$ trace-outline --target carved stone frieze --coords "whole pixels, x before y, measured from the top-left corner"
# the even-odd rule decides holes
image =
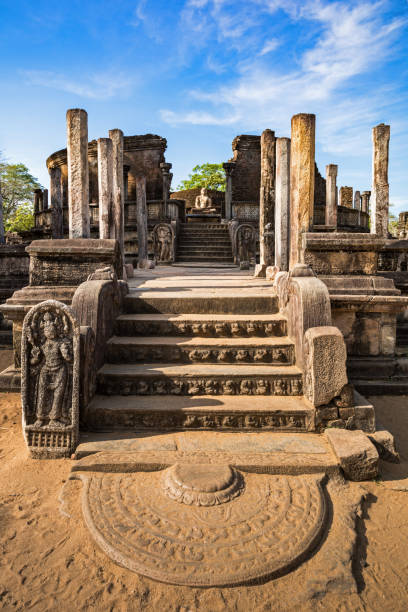
[[[98,424],[111,427],[123,426],[141,429],[158,429],[162,430],[171,429],[215,429],[219,430],[226,429],[280,431],[287,431],[306,432],[313,429],[310,415],[305,412],[296,411],[292,413],[287,412],[283,414],[269,412],[248,414],[224,413],[218,414],[212,413],[194,412],[186,410],[178,413],[161,412],[147,413],[131,412],[119,417],[108,412],[98,411]]]
[[[24,319],[22,334],[22,361],[21,365],[22,379],[23,430],[31,455],[37,458],[49,458],[70,456],[77,444],[78,433],[80,384],[79,376],[80,366],[80,330],[78,322],[68,306],[53,300],[49,300],[32,307]]]
[[[167,336],[172,335],[189,336],[212,337],[280,337],[285,335],[286,331],[286,320],[283,318],[269,322],[260,320],[256,321],[246,321],[232,322],[228,321],[220,322],[203,321],[203,322],[189,321],[169,321],[121,320],[116,323],[118,330],[123,335],[149,336],[154,335]]]
[[[125,395],[153,395],[160,394],[193,395],[237,395],[241,394],[250,395],[273,395],[294,396],[302,394],[302,383],[300,375],[287,375],[278,377],[275,375],[260,377],[248,374],[244,377],[238,376],[231,378],[219,376],[201,378],[193,376],[183,377],[174,376],[166,378],[151,378],[142,380],[138,378],[127,379],[123,377],[117,378],[108,374],[100,373],[98,391],[110,395],[120,394]]]
[[[109,361],[113,363],[136,362],[153,362],[158,361],[192,363],[215,363],[219,362],[230,363],[253,363],[289,364],[293,363],[294,355],[293,346],[284,346],[271,348],[267,346],[260,348],[211,348],[199,347],[192,349],[188,347],[172,346],[164,346],[159,347],[150,345],[125,345],[121,343],[110,343],[108,353]]]

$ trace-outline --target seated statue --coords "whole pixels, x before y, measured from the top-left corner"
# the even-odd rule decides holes
[[[217,211],[212,205],[212,199],[208,196],[206,188],[202,188],[200,195],[196,197],[195,201],[195,205],[192,210],[193,212],[208,213],[212,213]]]

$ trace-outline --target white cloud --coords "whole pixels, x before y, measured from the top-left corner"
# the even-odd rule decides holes
[[[265,42],[263,47],[259,53],[260,56],[263,56],[275,50],[280,44],[279,40],[275,38],[268,40]]]
[[[239,118],[237,115],[228,116],[219,116],[203,111],[194,111],[186,113],[182,113],[178,114],[172,111],[163,109],[160,113],[162,120],[171,125],[185,124],[200,125],[224,125],[235,124]]]
[[[375,81],[370,89],[359,87],[357,79],[377,70],[392,55],[394,42],[406,22],[397,18],[387,21],[382,12],[380,3],[365,2],[354,5],[344,2],[324,2],[320,0],[310,0],[305,3],[261,0],[250,0],[250,6],[272,12],[280,8],[286,11],[292,20],[298,20],[299,32],[306,23],[306,34],[310,31],[310,21],[314,24],[312,44],[292,63],[292,67],[283,71],[276,62],[275,56],[268,61],[266,48],[269,43],[264,41],[260,58],[258,52],[251,62],[237,64],[239,74],[212,91],[190,90],[188,96],[191,106],[196,101],[209,107],[205,112],[190,108],[187,112],[162,111],[161,115],[164,121],[205,125],[238,125],[240,129],[257,130],[270,126],[288,135],[290,116],[299,112],[317,113],[318,135],[323,150],[332,153],[358,155],[362,148],[371,147],[369,128],[377,121],[387,119],[383,106],[396,95],[392,89],[384,92]],[[240,13],[237,9],[234,19],[239,20]],[[218,11],[226,4],[221,2]]]
[[[124,75],[111,72],[97,73],[91,75],[86,79],[75,79],[62,74],[49,71],[35,70],[23,71],[23,74],[30,84],[49,88],[67,92],[83,97],[93,99],[107,99],[122,95],[129,91],[133,83],[132,79]]]

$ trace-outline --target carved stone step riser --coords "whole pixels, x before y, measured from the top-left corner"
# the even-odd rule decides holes
[[[272,412],[239,414],[218,411],[214,409],[205,413],[198,414],[193,411],[155,412],[125,411],[117,411],[113,412],[99,408],[88,411],[86,423],[89,427],[106,428],[118,430],[134,429],[141,430],[205,430],[230,431],[270,431],[283,432],[287,431],[300,433],[305,432],[310,432],[315,430],[313,419],[309,413],[305,412],[271,413]]]
[[[169,322],[163,321],[159,322],[151,321],[147,322],[134,320],[116,320],[115,334],[121,336],[173,336],[190,337],[192,336],[225,338],[238,337],[282,337],[287,335],[287,324],[286,320],[270,322],[257,322],[255,326],[252,322],[230,323],[230,321],[213,323],[177,322]]]
[[[189,257],[176,257],[176,262],[182,262],[189,263],[187,262],[212,263],[218,263],[216,262],[225,263],[229,263],[233,264],[233,260],[232,258],[217,256],[219,257],[201,257],[191,256]]]
[[[301,376],[284,376],[280,375],[258,376],[253,376],[249,374],[245,376],[225,377],[203,376],[197,377],[155,376],[137,376],[131,377],[109,375],[98,373],[98,393],[106,395],[181,395],[185,396],[206,395],[257,395],[298,396],[302,394],[302,383]]]
[[[107,363],[131,363],[142,362],[146,363],[161,362],[204,363],[219,363],[221,367],[225,364],[251,364],[294,365],[294,352],[292,346],[268,348],[236,348],[230,349],[224,348],[208,349],[208,347],[196,347],[182,348],[171,346],[152,347],[151,345],[133,346],[112,343],[108,345],[107,358]]]
[[[244,296],[238,299],[233,297],[205,298],[206,297],[194,298],[182,298],[178,299],[170,298],[143,298],[127,296],[124,303],[125,307],[125,312],[129,314],[154,314],[152,313],[177,314],[181,313],[188,314],[248,314],[252,315],[257,314],[275,314],[279,311],[276,296],[264,297]]]

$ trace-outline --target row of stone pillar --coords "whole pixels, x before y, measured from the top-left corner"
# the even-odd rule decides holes
[[[124,184],[123,161],[123,133],[120,129],[109,130],[109,138],[98,138],[97,145],[98,180],[99,204],[99,235],[101,239],[116,239],[119,243],[122,258],[124,258]],[[89,186],[88,147],[88,119],[86,111],[82,109],[69,109],[67,113],[67,143],[68,189],[69,238],[90,238]],[[60,194],[62,205],[62,193]]]
[[[291,118],[291,138],[276,138],[273,131],[265,130],[261,137],[261,178],[260,201],[260,264],[256,271],[256,275],[263,275],[266,267],[274,264],[282,270],[289,270],[297,263],[303,263],[303,254],[302,235],[313,230],[315,167],[315,115],[302,113]],[[372,214],[371,233],[384,237],[388,236],[389,188],[388,181],[388,152],[390,132],[390,127],[382,124],[373,128],[373,159]],[[338,197],[336,181],[338,166],[330,163],[326,168],[326,225],[337,228],[337,215]],[[356,198],[359,210],[367,213],[371,191],[356,192]]]

